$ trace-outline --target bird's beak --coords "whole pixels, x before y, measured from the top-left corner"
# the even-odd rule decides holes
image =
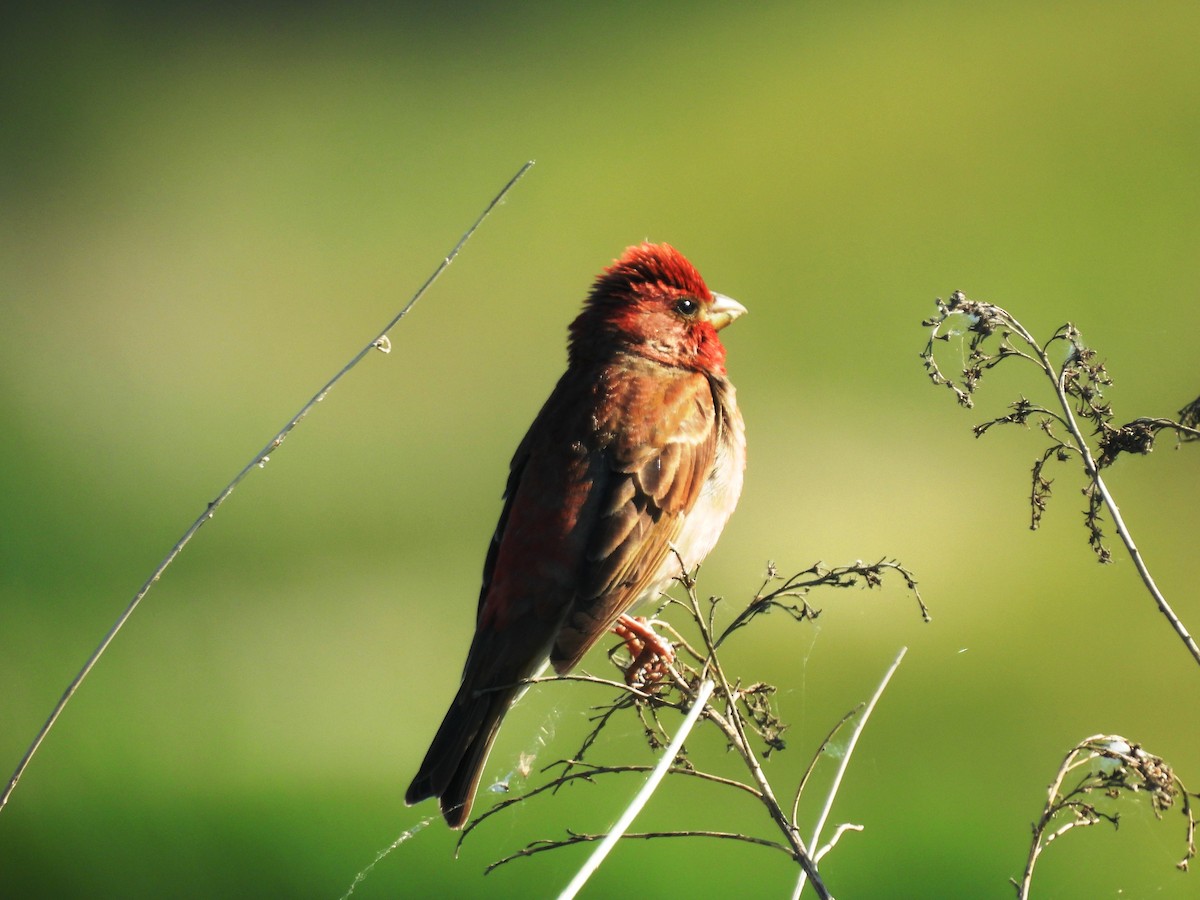
[[[713,292],[713,302],[709,308],[708,319],[714,329],[720,330],[747,312],[746,308],[735,300],[727,296]]]

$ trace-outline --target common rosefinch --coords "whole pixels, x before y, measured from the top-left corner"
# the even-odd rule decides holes
[[[405,796],[409,805],[436,795],[447,824],[456,829],[466,823],[488,754],[505,713],[522,692],[521,683],[550,665],[566,674],[610,628],[632,624],[624,613],[640,601],[657,597],[675,575],[700,563],[715,544],[741,493],[745,460],[744,427],[725,368],[725,351],[716,333],[746,311],[738,302],[710,291],[692,264],[670,245],[644,243],[629,248],[597,278],[581,313],[570,326],[568,367],[521,442],[511,462],[503,511],[486,557],[475,630],[460,688]]]

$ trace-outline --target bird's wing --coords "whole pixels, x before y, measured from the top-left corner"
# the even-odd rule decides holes
[[[711,385],[705,374],[648,363],[608,369],[600,387],[606,393],[595,426],[601,445],[596,499],[574,599],[555,640],[550,659],[559,672],[569,671],[598,639],[611,629],[618,616],[661,584],[664,564],[682,527],[684,516],[694,507],[715,460],[719,428]]]
[[[578,591],[579,572],[608,471],[597,448],[590,409],[579,397],[588,398],[590,380],[568,369],[534,421],[512,458],[502,513],[486,557],[477,612],[476,631],[464,671],[464,685],[473,690],[492,689],[529,676],[544,664],[559,628]]]

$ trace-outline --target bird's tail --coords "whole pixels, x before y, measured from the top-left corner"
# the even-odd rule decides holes
[[[465,683],[460,689],[436,734],[420,768],[406,793],[406,804],[412,805],[430,797],[438,797],[442,813],[450,828],[461,828],[468,819],[486,761],[504,715],[518,693],[516,689],[504,689],[480,692]]]

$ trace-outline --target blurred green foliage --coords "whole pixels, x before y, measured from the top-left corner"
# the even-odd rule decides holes
[[[901,588],[818,597],[819,622],[753,629],[731,651],[746,679],[775,681],[790,744],[768,767],[785,796],[831,723],[869,693],[901,644],[911,650],[863,738],[833,819],[863,823],[823,865],[833,891],[843,897],[1009,896],[1049,779],[1063,754],[1086,734],[1119,730],[1200,781],[1195,667],[1144,594],[1127,559],[1101,569],[1087,549],[1076,473],[1063,467],[1042,531],[1027,531],[1028,472],[1039,438],[1013,430],[973,441],[968,426],[1041,387],[1012,373],[985,385],[975,414],[928,386],[918,358],[933,297],[958,289],[1005,306],[1041,335],[1071,319],[1109,363],[1118,418],[1170,414],[1196,395],[1196,268],[1200,237],[1200,77],[1196,4],[864,2],[805,4],[283,5],[111,4],[13,12],[0,39],[0,410],[0,762],[9,771],[88,652],[188,523],[283,422],[392,315],[509,175],[531,156],[536,167],[394,337],[392,355],[368,357],[198,536],[94,671],[0,817],[0,894],[15,897],[340,896],[379,850],[433,811],[404,808],[401,795],[456,684],[509,455],[563,366],[565,331],[593,275],[629,242],[670,240],[751,313],[724,338],[749,430],[750,468],[741,506],[701,577],[701,592],[749,597],[770,557],[784,569],[894,555],[917,573],[935,620],[924,626]],[[636,786],[614,782],[539,800],[486,824],[453,860],[453,836],[435,822],[379,863],[354,896],[552,896],[584,857],[581,847],[517,862],[483,879],[483,866],[531,840],[610,823]],[[1119,835],[1097,827],[1048,850],[1034,884],[1045,897],[1196,896],[1196,876],[1175,872],[1184,823],[1129,807]],[[796,873],[786,859],[753,847],[680,842],[619,847],[586,895],[786,897]],[[1122,459],[1109,481],[1161,586],[1195,629],[1196,450],[1163,445],[1150,459]],[[490,767],[498,778],[541,740],[538,765],[574,751],[597,694],[557,685],[532,692],[509,719]],[[768,830],[746,800],[673,785],[639,824]],[[649,761],[634,726],[605,758]]]

